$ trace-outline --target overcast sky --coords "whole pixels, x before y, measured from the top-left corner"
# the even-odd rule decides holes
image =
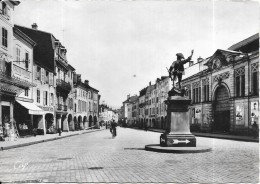
[[[23,0],[20,5],[15,8],[15,24],[27,27],[31,27],[31,23],[37,23],[39,29],[53,34],[67,49],[67,58],[69,63],[75,68],[77,73],[82,74],[82,80],[88,79],[91,86],[99,90],[101,95],[101,100],[113,107],[120,107],[128,94],[139,94],[139,91],[148,85],[150,80],[154,85],[156,78],[167,74],[166,67],[169,67],[176,58],[176,53],[181,52],[184,54],[185,58],[189,56],[191,50],[194,49],[194,61],[200,56],[204,58],[211,56],[218,48],[225,49],[238,42],[258,32],[259,32],[259,5],[257,1],[183,1],[175,1],[173,0],[161,1],[150,0],[132,1],[73,0]]]

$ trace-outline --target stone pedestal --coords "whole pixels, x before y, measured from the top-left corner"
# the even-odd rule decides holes
[[[166,129],[165,133],[161,134],[160,139],[160,144],[153,144],[145,146],[145,150],[150,151],[168,153],[200,153],[207,152],[211,151],[211,148],[204,146],[196,146],[196,140],[195,136],[191,134],[190,130],[188,106],[189,106],[191,102],[188,98],[184,97],[185,90],[177,90],[174,88],[168,93],[169,95],[168,100],[164,101],[167,105],[167,118]]]
[[[191,134],[190,130],[189,119],[188,105],[192,102],[188,99],[186,97],[178,96],[170,96],[165,102],[167,105],[167,115],[166,132],[160,136],[160,146],[169,147],[196,147],[196,140],[195,136]]]

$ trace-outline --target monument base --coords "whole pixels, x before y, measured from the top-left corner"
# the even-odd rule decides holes
[[[196,147],[196,139],[194,135],[190,134],[167,134],[163,133],[165,134],[161,134],[160,139],[160,146],[165,147]]]
[[[181,153],[179,154],[188,153],[199,153],[210,152],[212,149],[208,147],[204,146],[190,147],[163,147],[158,144],[152,144],[150,145],[146,145],[145,148],[146,151],[160,152],[163,153]]]

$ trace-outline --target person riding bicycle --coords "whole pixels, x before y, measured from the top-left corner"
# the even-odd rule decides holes
[[[112,133],[111,131],[113,139],[117,134],[116,131],[117,124],[113,118],[113,122],[112,120],[111,125]]]

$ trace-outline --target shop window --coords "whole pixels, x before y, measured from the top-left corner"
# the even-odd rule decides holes
[[[25,67],[27,71],[29,68],[29,53],[26,52],[25,55]]]
[[[8,31],[4,28],[2,28],[2,44],[4,47],[8,47]]]
[[[242,67],[236,70],[235,71],[235,85],[236,97],[241,97],[245,96],[245,69],[246,68]]]
[[[36,71],[36,80],[41,80],[41,68],[37,66]]]
[[[41,90],[37,89],[37,103],[40,103],[40,91]]]
[[[49,72],[48,71],[44,72],[46,73],[45,78],[45,83],[48,84],[49,84]]]
[[[81,112],[81,101],[79,99],[78,104],[78,111]]]
[[[192,84],[193,88],[193,91],[192,98],[193,96],[192,101],[193,103],[197,103],[201,102],[201,91],[200,82],[197,82]]]
[[[21,59],[20,55],[21,53],[20,47],[18,45],[16,48],[16,61],[20,61]]]
[[[255,63],[251,65],[252,77],[252,95],[259,95],[259,76],[258,63]]]
[[[25,96],[28,97],[29,95],[29,89],[26,89],[25,92]]]
[[[54,97],[53,93],[50,93],[50,105],[53,106],[54,105],[53,101],[54,103]]]
[[[48,93],[49,92],[45,91],[43,93],[43,105],[48,105]]]
[[[208,102],[209,100],[209,85],[204,85],[203,88],[203,98],[204,96],[203,100],[204,102]]]

